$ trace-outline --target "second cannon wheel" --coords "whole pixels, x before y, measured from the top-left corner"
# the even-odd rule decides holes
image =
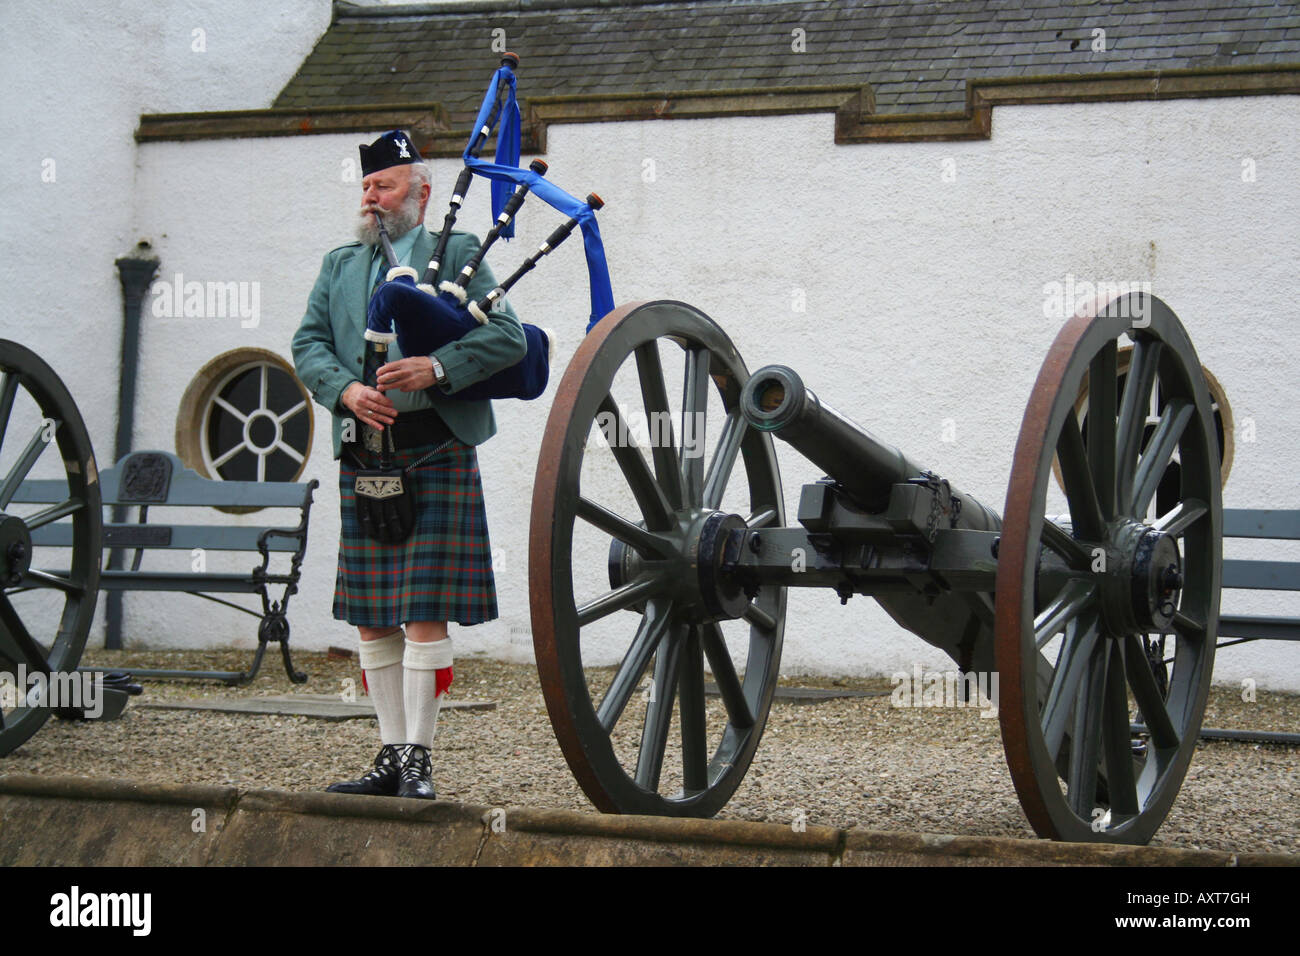
[[[730,528],[781,526],[785,517],[772,439],[745,426],[737,406],[748,372],[730,339],[710,318],[682,302],[658,301],[624,306],[604,318],[583,340],[559,385],[540,451],[532,508],[529,557],[533,639],[541,683],[555,734],[576,779],[597,808],[606,812],[705,817],[717,813],[741,783],[763,732],[778,673],[786,602],[784,589],[762,587],[755,596],[736,592],[714,575],[720,544]],[[705,662],[712,673],[717,692],[706,689]]]
[[[1026,410],[1014,458],[1000,546],[996,609],[996,657],[1001,679],[1000,718],[1008,766],[1027,817],[1039,835],[1069,841],[1147,843],[1170,810],[1192,758],[1209,691],[1218,618],[1222,541],[1218,444],[1207,386],[1189,337],[1174,313],[1158,298],[1133,294],[1076,316],[1062,329],[1043,364]],[[1119,389],[1117,347],[1124,336],[1135,342],[1131,368]],[[1066,495],[1049,508],[1047,494],[1054,459],[1058,461]],[[1073,405],[1086,375],[1090,407],[1085,436]],[[1158,425],[1147,434],[1147,411],[1154,389],[1165,398]],[[1156,494],[1176,456],[1177,479],[1161,498]]]

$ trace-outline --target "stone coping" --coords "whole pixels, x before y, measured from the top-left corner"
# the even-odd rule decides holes
[[[797,830],[788,825],[748,821],[605,815],[563,810],[469,806],[451,802],[357,797],[319,792],[304,793],[192,784],[140,784],[123,780],[0,774],[0,865],[465,865],[469,866],[578,865],[1045,866],[1299,866],[1300,855],[1292,855],[1066,843],[998,837],[965,836],[811,826]]]

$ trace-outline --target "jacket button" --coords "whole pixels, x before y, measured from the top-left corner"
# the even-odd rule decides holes
[[[336,372],[338,372],[340,368],[336,367],[332,367],[332,370]]]
[[[359,356],[355,359],[357,363],[362,363],[365,361],[364,360],[363,356]]]

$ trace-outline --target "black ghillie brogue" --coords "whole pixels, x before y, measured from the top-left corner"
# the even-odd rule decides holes
[[[373,769],[358,780],[335,783],[326,788],[327,792],[354,794],[392,796],[397,794],[402,770],[402,757],[400,748],[393,745],[383,745],[375,760]]]
[[[437,799],[431,780],[432,769],[429,749],[421,745],[407,744],[400,748],[401,756],[400,782],[397,789],[397,796],[425,799]]]

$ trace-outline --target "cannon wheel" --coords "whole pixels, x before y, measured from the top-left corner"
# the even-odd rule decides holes
[[[784,520],[779,474],[770,437],[744,426],[737,403],[749,373],[727,335],[703,313],[680,302],[660,301],[624,306],[605,317],[583,340],[559,385],[541,447],[531,514],[530,585],[534,644],[542,688],[558,742],[578,782],[596,807],[605,812],[707,817],[718,812],[744,777],[762,734],[777,679],[786,603],[785,589],[765,588],[722,615],[702,606],[700,579],[709,570],[700,558],[703,537],[744,521],[750,527],[781,526]],[[608,449],[587,447],[599,414],[607,426],[625,414],[614,400],[614,379],[639,390],[648,421],[669,409],[663,368],[682,360],[683,412],[705,414],[712,381],[726,416],[704,424],[719,435],[713,455],[681,456],[682,442],[652,442],[650,463],[640,448],[615,442]],[[610,537],[610,591],[581,604],[574,583],[589,583],[594,572],[575,551],[575,528],[585,524]],[[583,662],[585,631],[603,618],[613,622],[622,663],[609,681]],[[628,488],[636,509],[622,515],[582,494],[583,458]],[[737,461],[744,466],[748,515],[723,514],[719,506]],[[703,663],[707,657],[723,704],[707,716]],[[743,674],[737,674],[721,623],[732,618],[747,638],[732,632],[733,648],[746,654]],[[639,731],[631,700],[646,701]],[[640,686],[654,655],[649,693]],[[669,733],[675,716],[680,735]]]
[[[1210,684],[1218,620],[1222,535],[1218,447],[1208,391],[1193,345],[1174,313],[1161,300],[1134,295],[1111,300],[1094,316],[1083,311],[1061,329],[1037,378],[1016,446],[1000,544],[996,608],[996,656],[1000,677],[1000,720],[1007,761],[1025,813],[1039,835],[1062,840],[1147,843],[1173,804],[1196,745]],[[1047,519],[1045,500],[1054,458],[1060,461],[1070,519]],[[1116,346],[1124,334],[1134,340],[1135,351],[1121,396],[1117,387]],[[1156,490],[1175,454],[1180,464],[1177,494],[1166,491],[1161,514],[1152,514]],[[1157,380],[1165,402],[1158,427],[1143,441],[1149,398]],[[1153,668],[1147,645],[1148,635],[1171,635],[1175,649]],[[1086,374],[1091,408],[1085,440],[1073,406]],[[1056,594],[1048,594],[1039,566],[1065,564],[1070,570]]]
[[[95,609],[99,582],[102,533],[101,494],[91,442],[75,402],[55,372],[32,351],[13,342],[0,339],[0,490],[0,581],[5,589],[0,597],[0,671],[17,676],[21,664],[26,673],[74,671],[81,658]],[[39,730],[53,711],[44,701],[31,707],[11,686],[0,709],[0,757],[9,754]],[[32,567],[31,530],[57,522],[71,529],[71,566],[55,571]],[[47,458],[51,435],[58,447],[60,479],[42,477],[55,491],[50,500],[34,505],[13,504],[13,496],[38,463]],[[64,602],[57,627],[40,623],[60,596]]]

